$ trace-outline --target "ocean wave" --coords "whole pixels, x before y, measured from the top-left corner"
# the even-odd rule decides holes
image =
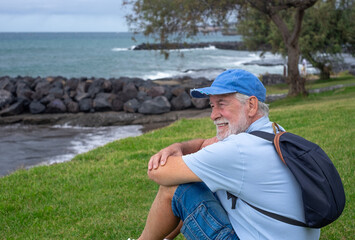
[[[6,175],[20,167],[27,169],[41,165],[49,165],[69,161],[74,158],[77,154],[81,154],[114,141],[125,138],[138,136],[142,134],[141,125],[116,126],[100,127],[95,128],[64,125],[57,125],[52,127],[46,126],[24,125],[17,125],[17,129],[8,126],[0,128],[2,135],[0,142],[0,149],[3,149],[0,156],[0,176]],[[6,162],[11,158],[11,163]]]
[[[160,72],[153,72],[149,74],[144,75],[143,78],[143,79],[158,80],[156,79],[169,78],[175,76],[176,76],[180,73],[179,72],[173,71],[167,71],[163,72],[159,71]]]
[[[110,50],[116,52],[123,51],[129,51],[132,49],[128,48],[113,48]]]
[[[174,49],[168,50],[172,52],[177,51],[183,52],[192,51],[210,50],[217,50],[217,48],[215,46],[211,45],[210,46],[201,48],[186,48],[178,49]]]

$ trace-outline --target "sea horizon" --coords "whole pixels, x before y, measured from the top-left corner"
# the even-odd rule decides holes
[[[136,51],[131,49],[140,44],[150,42],[154,42],[152,38],[148,38],[140,34],[135,35],[131,32],[67,32],[0,32],[0,76],[8,76],[12,77],[23,76],[35,77],[62,76],[67,78],[86,77],[111,78],[128,77],[154,80],[164,78],[184,77],[186,76],[194,78],[202,77],[213,79],[223,70],[231,68],[241,68],[249,71],[257,75],[267,73],[275,73],[282,74],[283,70],[282,62],[286,62],[282,56],[269,53],[260,58],[260,52],[225,50],[217,49],[212,46],[200,49],[169,50],[170,55],[167,61],[159,51],[149,50]],[[196,42],[241,41],[241,35],[225,36],[217,32],[206,35],[200,35],[191,41]],[[276,61],[282,64],[267,67],[255,65],[243,65],[257,60],[268,61],[272,63]]]

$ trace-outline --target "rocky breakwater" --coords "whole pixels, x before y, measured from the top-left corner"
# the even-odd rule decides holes
[[[218,49],[227,50],[235,50],[244,51],[248,50],[247,46],[242,42],[238,41],[231,41],[227,42],[209,42],[189,43],[185,42],[181,43],[143,43],[134,47],[133,50],[158,50],[179,49],[202,48],[214,47]],[[272,48],[268,45],[261,45],[263,46],[259,46],[259,50],[269,51]]]
[[[27,77],[17,77],[13,78],[5,76],[0,78],[0,118],[7,118],[11,116],[20,116],[19,120],[7,121],[1,121],[7,123],[20,122],[21,116],[30,115],[34,115],[38,116],[52,114],[71,114],[71,117],[87,113],[118,112],[123,113],[119,116],[131,116],[128,118],[137,118],[137,114],[142,115],[157,115],[179,110],[192,109],[203,109],[208,107],[208,99],[192,99],[189,95],[190,88],[209,86],[212,82],[204,78],[194,79],[187,78],[175,79],[163,79],[154,81],[135,78],[126,78],[126,77],[106,79],[102,78],[72,78],[68,79],[60,76],[56,77],[37,78]]]

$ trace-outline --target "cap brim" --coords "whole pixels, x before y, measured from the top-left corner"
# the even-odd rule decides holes
[[[233,91],[233,90],[216,87],[212,87],[213,86],[209,87],[196,89],[191,89],[190,91],[190,95],[194,98],[208,98],[209,95],[219,95],[231,93],[235,92],[237,91]]]

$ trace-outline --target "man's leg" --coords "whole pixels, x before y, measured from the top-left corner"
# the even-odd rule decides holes
[[[234,230],[230,222],[228,215],[216,197],[204,183],[200,182],[201,183],[192,183],[180,185],[175,192],[172,202],[172,208],[174,215],[178,217],[183,221],[183,225],[181,229],[181,232],[187,240],[206,239],[216,240],[220,239],[229,240],[237,240],[239,239]]]
[[[169,234],[178,226],[180,219],[173,214],[172,209],[171,203],[177,186],[173,187],[166,187],[160,186],[159,190],[155,199],[152,205],[148,215],[145,227],[141,235],[138,239],[141,240],[153,240],[162,239]]]

